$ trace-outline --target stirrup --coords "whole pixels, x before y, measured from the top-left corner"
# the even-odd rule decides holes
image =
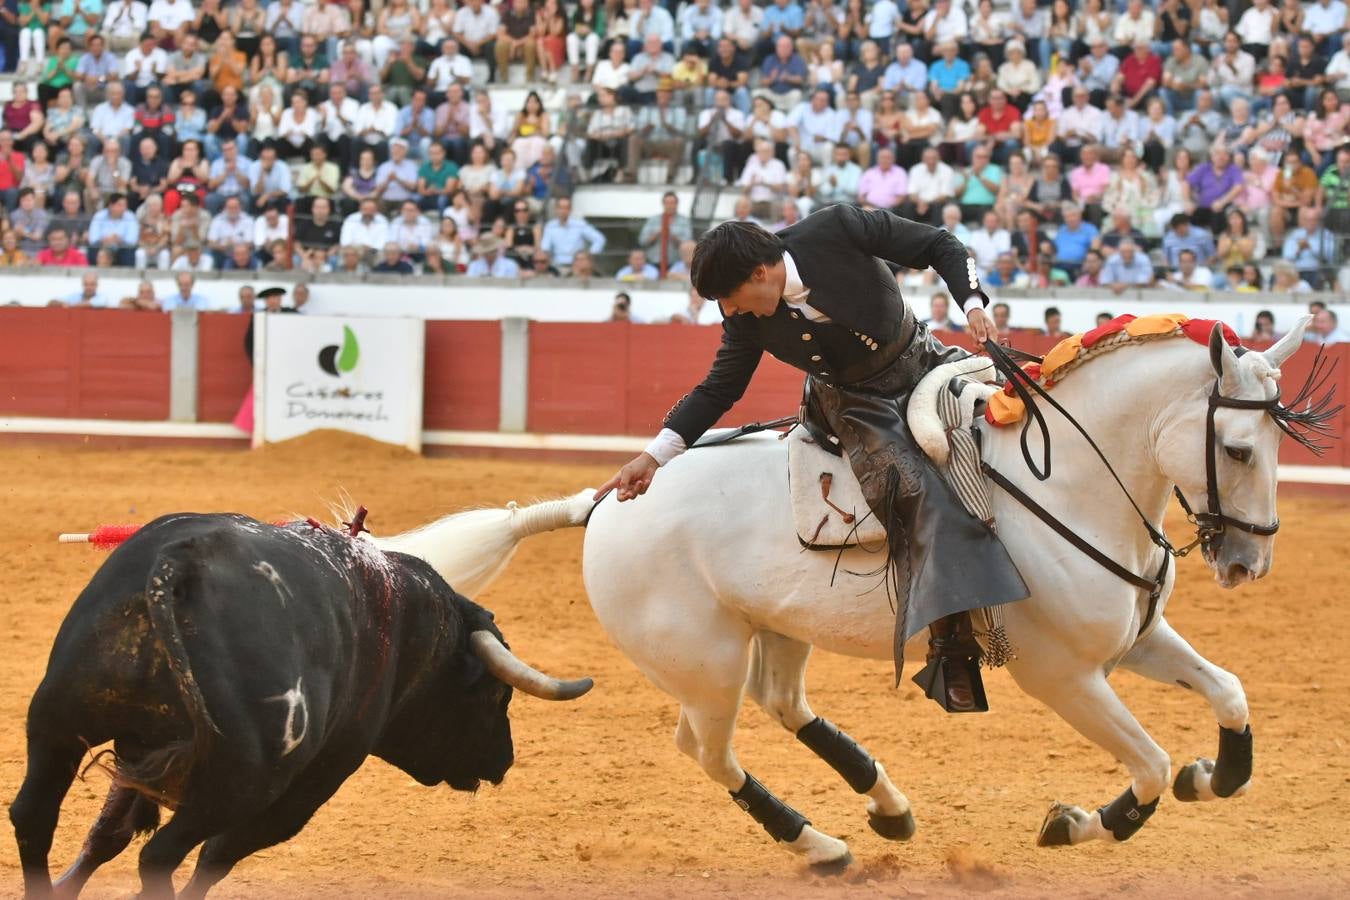
[[[912,681],[924,691],[925,696],[937,702],[947,713],[987,712],[989,708],[982,679],[979,657],[933,655],[927,661],[924,667],[912,677]],[[949,703],[945,665],[959,666],[967,677],[972,697],[972,709],[953,709]]]

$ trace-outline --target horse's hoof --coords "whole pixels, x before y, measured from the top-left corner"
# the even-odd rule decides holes
[[[885,839],[895,841],[908,841],[916,833],[916,822],[911,810],[900,815],[886,816],[870,813],[868,817],[869,824],[873,831]]]
[[[831,860],[809,864],[809,871],[814,875],[829,877],[837,876],[845,872],[852,863],[853,859],[851,852],[846,851],[843,856]]]
[[[1212,792],[1207,789],[1216,764],[1211,760],[1201,758],[1183,767],[1178,774],[1173,784],[1173,796],[1181,802],[1198,802],[1212,798]],[[1203,787],[1198,783],[1198,779],[1203,781]]]
[[[1037,846],[1042,847],[1070,846],[1072,842],[1072,829],[1078,818],[1082,811],[1075,807],[1055,802],[1045,817],[1037,839]]]

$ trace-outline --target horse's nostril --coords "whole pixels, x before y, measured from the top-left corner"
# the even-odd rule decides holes
[[[1226,581],[1230,584],[1240,583],[1251,579],[1251,572],[1248,567],[1240,563],[1231,563],[1226,570]]]

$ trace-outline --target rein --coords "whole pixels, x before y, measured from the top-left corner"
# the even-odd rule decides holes
[[[996,368],[1007,377],[1027,411],[1020,438],[1023,456],[1028,467],[1038,480],[1045,482],[1051,475],[1051,445],[1048,427],[1032,393],[1043,399],[1080,433],[1103,464],[1135,511],[1153,543],[1164,551],[1162,562],[1155,576],[1150,580],[1131,571],[1103,553],[1038,504],[1032,498],[984,461],[980,466],[988,477],[1058,534],[1112,574],[1148,593],[1149,605],[1138,632],[1141,636],[1152,622],[1172,558],[1186,557],[1197,545],[1207,549],[1228,526],[1257,535],[1273,535],[1280,528],[1278,519],[1269,525],[1259,525],[1231,518],[1222,513],[1218,492],[1216,464],[1217,442],[1214,417],[1217,408],[1261,409],[1270,412],[1279,407],[1279,396],[1269,400],[1243,400],[1221,396],[1217,380],[1210,396],[1206,427],[1206,459],[1208,512],[1195,514],[1178,487],[1172,488],[1191,522],[1196,526],[1196,537],[1190,544],[1178,549],[1145,515],[1100,447],[1077,420],[1043,388],[1013,361],[1005,349],[988,339],[984,346]],[[1038,467],[1029,447],[1028,435],[1033,420],[1040,430],[1043,444],[1043,465]]]

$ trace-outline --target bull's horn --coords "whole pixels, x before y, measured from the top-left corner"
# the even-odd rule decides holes
[[[593,679],[561,680],[545,674],[529,666],[518,658],[491,632],[481,630],[471,633],[470,646],[489,671],[501,681],[530,695],[541,699],[562,701],[576,699],[588,692],[593,686]]]

